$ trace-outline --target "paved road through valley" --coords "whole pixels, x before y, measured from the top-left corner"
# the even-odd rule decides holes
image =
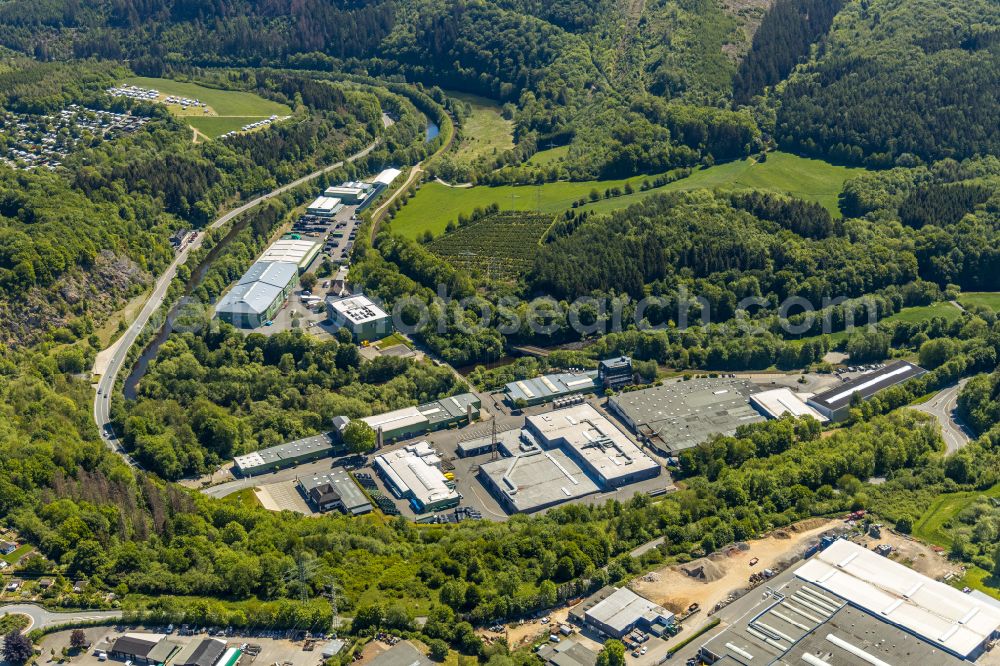
[[[128,353],[153,315],[163,303],[169,286],[179,267],[186,262],[191,252],[201,246],[205,234],[201,234],[178,254],[156,282],[152,293],[136,318],[115,344],[106,368],[99,378],[94,405],[94,418],[104,440],[110,449],[122,456],[133,468],[139,466],[125,451],[119,438],[110,425],[111,400],[116,380],[123,366]],[[208,230],[220,227],[241,214],[266,201],[280,195],[325,173],[368,155],[381,141],[377,139],[364,149],[344,160],[318,170],[251,200],[224,214],[209,225]]]

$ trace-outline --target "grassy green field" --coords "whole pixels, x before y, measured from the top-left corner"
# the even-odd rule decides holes
[[[927,306],[920,306],[900,309],[901,311],[887,318],[888,321],[897,321],[910,323],[923,321],[931,319],[935,317],[941,317],[950,322],[957,320],[962,314],[960,310],[948,302],[940,302]]]
[[[178,105],[166,105],[172,114],[184,119],[190,125],[206,136],[213,138],[232,130],[237,130],[248,123],[275,115],[286,116],[291,114],[291,109],[287,106],[261,97],[252,93],[240,91],[219,90],[194,83],[176,81],[169,79],[142,77],[133,77],[125,80],[127,84],[156,89],[162,94],[181,96],[197,99],[207,104],[209,108],[206,114],[205,109],[193,107],[185,110]]]
[[[465,119],[462,130],[462,138],[455,155],[459,161],[472,162],[480,158],[489,157],[514,147],[513,136],[513,123],[502,117],[500,106],[493,101],[482,97],[462,93],[448,92],[449,96],[457,98],[469,104],[472,110],[470,115]]]
[[[32,546],[26,544],[20,546],[10,553],[6,555],[0,556],[0,558],[12,565],[16,564],[19,560],[28,554],[33,550]]]
[[[403,345],[409,347],[409,343],[403,335],[398,332],[394,332],[386,337],[371,343],[374,346],[380,349],[384,349],[396,345]]]
[[[565,145],[543,150],[537,152],[528,159],[526,163],[531,166],[546,167],[565,158],[569,152],[569,146]]]
[[[982,496],[995,497],[1000,497],[1000,483],[984,492],[973,491],[967,492],[950,493],[937,497],[928,509],[916,522],[913,527],[914,536],[931,543],[947,548],[951,546],[951,538],[943,524],[951,520],[965,508]]]
[[[995,312],[1000,310],[1000,292],[970,292],[961,294],[958,300],[960,304],[966,307],[977,306],[987,308]]]
[[[989,572],[975,565],[968,565],[965,575],[960,578],[953,578],[950,582],[955,588],[962,589],[966,586],[980,591],[995,598],[1000,599],[1000,580]]]
[[[223,498],[224,502],[240,506],[248,506],[257,507],[261,506],[253,488],[245,488],[229,495]]]
[[[996,498],[1000,496],[1000,483],[984,492],[977,491],[950,493],[937,497],[927,510],[916,522],[913,527],[913,535],[922,540],[946,548],[951,548],[952,540],[944,524],[955,518],[962,510],[983,496]],[[966,586],[979,590],[996,598],[1000,598],[1000,580],[989,572],[974,565],[969,565],[964,576],[950,581],[952,585],[960,589]]]
[[[820,160],[803,158],[788,153],[772,152],[764,163],[749,159],[722,164],[696,171],[690,176],[653,190],[649,190],[609,201],[601,201],[593,205],[592,210],[600,212],[627,205],[658,192],[690,190],[702,188],[723,190],[751,188],[767,191],[787,193],[806,200],[820,203],[836,217],[840,216],[838,201],[846,180],[863,173],[865,169],[836,166]]]
[[[516,186],[453,188],[434,182],[424,184],[414,198],[402,208],[391,224],[392,231],[414,239],[428,229],[436,237],[443,233],[449,221],[455,221],[460,213],[470,214],[476,207],[484,208],[495,202],[504,210],[526,210],[547,213],[555,213],[569,209],[574,201],[587,196],[594,187],[601,192],[610,187],[621,187],[629,181],[636,189],[645,177],[636,176],[626,180],[571,182],[558,182],[535,186]]]
[[[449,221],[455,220],[459,213],[471,213],[474,208],[496,203],[504,210],[536,210],[553,214],[570,208],[573,201],[587,197],[591,189],[596,188],[602,193],[607,188],[631,183],[636,193],[586,204],[583,209],[598,212],[607,212],[626,207],[656,193],[706,188],[735,189],[751,188],[787,193],[822,204],[835,215],[840,215],[836,204],[844,182],[865,170],[837,166],[821,161],[777,152],[769,154],[768,160],[760,164],[747,159],[698,170],[688,177],[655,189],[639,192],[639,186],[646,176],[636,176],[628,179],[608,181],[558,182],[535,186],[476,187],[463,189],[451,188],[435,183],[424,185],[416,196],[401,210],[391,225],[395,232],[414,239],[428,229],[436,236],[441,234]]]

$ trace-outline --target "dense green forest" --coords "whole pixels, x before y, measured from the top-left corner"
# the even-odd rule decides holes
[[[750,51],[742,61],[733,83],[735,101],[746,104],[755,95],[763,93],[767,87],[773,86],[786,78],[797,64],[809,54],[810,48],[817,40],[826,35],[835,16],[844,5],[844,0],[778,0],[767,13],[754,37]]]
[[[865,323],[868,312],[881,321],[904,307],[925,306],[958,291],[999,290],[996,203],[1000,194],[1000,164],[993,158],[963,161],[946,160],[927,166],[866,173],[846,183],[841,206],[850,217],[835,220],[823,206],[782,195],[749,191],[725,193],[700,190],[652,196],[626,209],[602,216],[574,210],[555,217],[529,269],[515,285],[506,279],[489,280],[488,270],[469,273],[466,263],[434,254],[440,242],[427,246],[385,232],[377,236],[374,252],[362,248],[355,257],[354,278],[389,304],[416,297],[427,303],[434,316],[419,334],[444,360],[461,365],[497,358],[505,343],[558,344],[607,330],[614,302],[627,328],[643,298],[646,323],[666,329],[655,334],[657,352],[640,352],[638,356],[681,368],[762,369],[774,365],[802,368],[818,361],[834,344],[819,334],[841,332],[854,311],[855,323]],[[840,341],[860,360],[884,356],[895,338],[858,333]],[[784,323],[801,324],[805,319],[800,309],[780,310],[789,297],[805,298],[818,313],[810,325],[793,336],[784,331]],[[494,321],[517,321],[504,329],[458,327],[456,322],[476,322],[484,306]],[[439,284],[453,300],[478,294],[486,300],[465,310],[437,299]],[[530,305],[539,305],[551,327],[542,335],[531,330],[527,313]],[[725,325],[738,315],[752,321],[762,332],[747,339],[740,328]],[[608,308],[570,306],[581,295],[607,299]],[[474,215],[452,232],[457,238],[474,229],[480,218]],[[512,308],[498,305],[503,297],[521,298]],[[677,328],[681,313],[688,313],[688,329]],[[585,331],[571,329],[572,316],[584,324]],[[750,297],[753,305],[740,310],[740,303]],[[436,324],[445,312],[445,330]]]
[[[930,161],[947,157],[961,158],[1000,152],[1000,137],[994,120],[1000,112],[995,91],[1000,75],[1000,18],[991,0],[867,0],[848,3],[838,17],[817,58],[789,79],[780,96],[776,135],[781,145],[814,155],[875,166],[903,164],[914,159]]]
[[[700,146],[685,154],[673,130],[645,112],[650,100],[732,109],[771,89],[763,101],[751,103],[758,130],[784,148],[833,159],[880,167],[997,152],[996,101],[991,93],[998,78],[997,19],[989,1],[790,0],[739,9],[706,0],[659,0],[624,8],[609,2],[502,0],[418,0],[414,2],[339,0],[191,4],[180,0],[106,0],[84,7],[68,0],[12,0],[0,6],[0,44],[43,59],[93,56],[113,60],[127,59],[142,74],[187,73],[195,67],[262,64],[391,76],[477,93],[512,105],[518,143],[530,148],[549,143],[571,143],[568,174],[574,178],[619,175],[730,157]]]
[[[354,344],[347,340],[320,342],[300,330],[266,337],[260,334],[247,336],[224,324],[220,329],[174,336],[164,345],[142,381],[139,394],[124,420],[125,443],[147,467],[168,480],[207,472],[236,455],[311,435],[328,429],[332,415],[365,416],[443,397],[460,390],[450,370],[389,356],[363,363]]]

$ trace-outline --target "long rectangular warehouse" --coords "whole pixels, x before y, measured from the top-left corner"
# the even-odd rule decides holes
[[[314,241],[302,239],[288,239],[278,239],[268,247],[260,257],[259,261],[276,261],[289,262],[297,265],[300,271],[305,270],[319,252],[321,248],[320,244]]]
[[[597,370],[583,373],[557,373],[545,375],[529,379],[519,380],[506,384],[505,391],[507,401],[514,405],[520,404],[531,405],[541,404],[557,398],[569,395],[593,391],[597,385]]]
[[[235,457],[234,462],[234,470],[243,476],[249,476],[292,466],[324,457],[343,450],[343,446],[335,443],[329,434],[322,434],[267,448]]]
[[[307,214],[319,217],[327,218],[332,217],[344,207],[340,198],[328,196],[320,196],[309,205],[306,210]]]
[[[750,396],[750,402],[765,415],[770,418],[777,419],[787,415],[797,418],[809,416],[821,422],[826,422],[828,418],[809,405],[800,397],[789,388],[778,388],[757,393]]]
[[[856,394],[863,400],[867,400],[886,389],[901,384],[910,379],[925,374],[927,370],[906,361],[894,361],[872,372],[866,373],[809,399],[808,404],[832,421],[842,420],[848,416],[852,400]]]
[[[378,415],[366,417],[361,419],[375,430],[382,429],[382,436],[384,441],[400,440],[421,435],[425,433],[450,427],[468,421],[471,415],[471,420],[478,420],[482,401],[473,393],[463,393],[413,407],[409,407]]]
[[[298,283],[297,264],[283,261],[260,260],[253,264],[241,278],[237,284],[218,301],[215,310],[216,316],[221,320],[240,328],[257,328],[273,318]]]

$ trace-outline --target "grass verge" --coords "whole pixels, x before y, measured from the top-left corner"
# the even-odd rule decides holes
[[[929,507],[913,526],[913,535],[923,540],[949,549],[953,541],[944,524],[951,520],[965,508],[982,496],[995,497],[1000,497],[1000,483],[985,491],[973,491],[944,494],[936,498]]]

